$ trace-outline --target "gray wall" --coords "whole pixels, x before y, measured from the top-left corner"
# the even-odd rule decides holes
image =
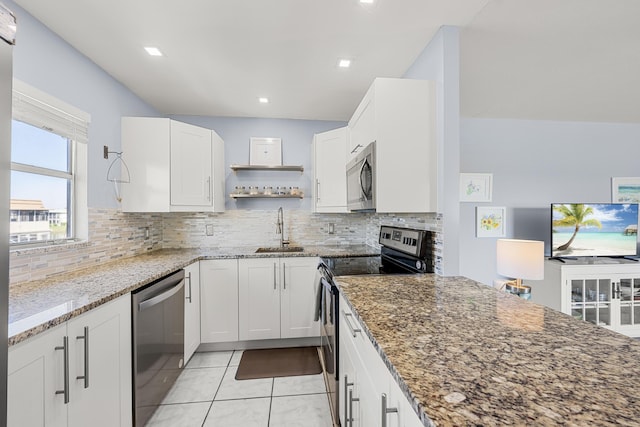
[[[237,185],[248,187],[254,185],[262,187],[267,185],[288,187],[297,186],[305,193],[304,199],[248,199],[234,200],[228,197],[225,203],[227,209],[275,209],[282,205],[285,209],[312,210],[312,187],[313,177],[312,148],[313,134],[346,126],[346,122],[279,119],[210,117],[184,116],[173,116],[174,119],[215,130],[225,142],[226,188],[229,195]],[[292,165],[303,165],[304,173],[294,172],[243,172],[235,173],[229,169],[229,164],[249,164],[250,137],[273,137],[282,139],[282,150],[283,164]],[[344,169],[335,173],[345,173]]]
[[[106,175],[111,160],[105,160],[102,155],[102,149],[105,144],[113,151],[120,151],[120,118],[125,115],[158,116],[157,111],[144,102],[103,70],[10,0],[4,2],[16,14],[18,23],[17,44],[14,50],[14,77],[30,85],[90,114],[92,119],[89,131],[88,164],[88,206],[93,207],[117,207],[112,183],[106,181]]]
[[[507,237],[544,240],[547,253],[549,249],[550,206],[551,202],[611,202],[611,177],[640,176],[640,124],[623,124],[462,118],[460,145],[460,172],[493,173],[494,178],[492,203],[460,203],[460,240],[461,274],[489,285],[496,277],[495,238],[475,238],[475,206],[507,206]]]
[[[443,237],[442,254],[437,255],[442,258],[442,272],[444,276],[459,275],[459,212],[457,194],[459,170],[459,122],[460,118],[459,91],[459,31],[457,27],[442,26],[405,74],[404,78],[435,80],[437,85],[437,126],[438,212],[443,215],[442,235]],[[413,183],[418,189],[420,183]]]

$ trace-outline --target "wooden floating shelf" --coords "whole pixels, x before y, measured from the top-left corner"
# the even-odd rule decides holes
[[[255,165],[235,165],[231,164],[230,168],[235,171],[247,171],[251,170],[260,171],[262,170],[267,171],[294,171],[303,172],[304,170],[303,165],[285,165],[277,166]]]
[[[287,194],[281,195],[273,194],[269,195],[261,194],[231,194],[230,197],[236,199],[262,198],[294,198],[301,199],[305,196],[303,195],[293,195]]]

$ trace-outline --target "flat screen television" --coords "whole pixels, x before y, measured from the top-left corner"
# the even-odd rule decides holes
[[[606,203],[563,204],[555,203],[551,205],[551,256],[555,258],[570,257],[590,257],[599,256],[614,257],[637,256],[638,212],[638,204]]]

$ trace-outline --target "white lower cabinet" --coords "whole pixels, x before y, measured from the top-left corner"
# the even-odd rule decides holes
[[[201,340],[200,300],[200,263],[196,262],[184,268],[185,274],[185,318],[184,325],[185,329],[184,334],[184,360],[185,366],[200,344]]]
[[[63,403],[64,396],[55,392],[64,389],[64,357],[62,351],[55,350],[57,346],[62,346],[66,335],[66,325],[61,325],[28,340],[9,348],[8,357],[8,391],[7,426],[48,426],[52,427],[67,426],[67,406]]]
[[[200,260],[200,338],[202,343],[234,342],[239,340],[238,317],[238,259],[221,259],[217,260]]]
[[[342,395],[340,406],[340,415],[341,425],[347,427],[414,427],[423,426],[411,405],[387,367],[349,308],[344,298],[341,295],[339,305],[340,309],[339,322],[339,353],[341,378],[340,391]]]
[[[94,309],[63,324],[9,348],[8,359],[8,426],[132,426],[131,363],[131,306],[130,293],[98,308]]]
[[[249,340],[310,337],[320,336],[319,323],[314,321],[314,307],[318,285],[315,281],[315,275],[318,259],[314,257],[290,257],[286,258],[260,258],[242,259],[238,260],[239,304],[239,337],[240,341]]]

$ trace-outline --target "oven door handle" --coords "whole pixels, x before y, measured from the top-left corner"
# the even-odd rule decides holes
[[[149,299],[143,301],[138,304],[138,311],[142,312],[143,311],[163,302],[179,292],[184,286],[184,280],[180,280],[176,285],[164,292]]]

